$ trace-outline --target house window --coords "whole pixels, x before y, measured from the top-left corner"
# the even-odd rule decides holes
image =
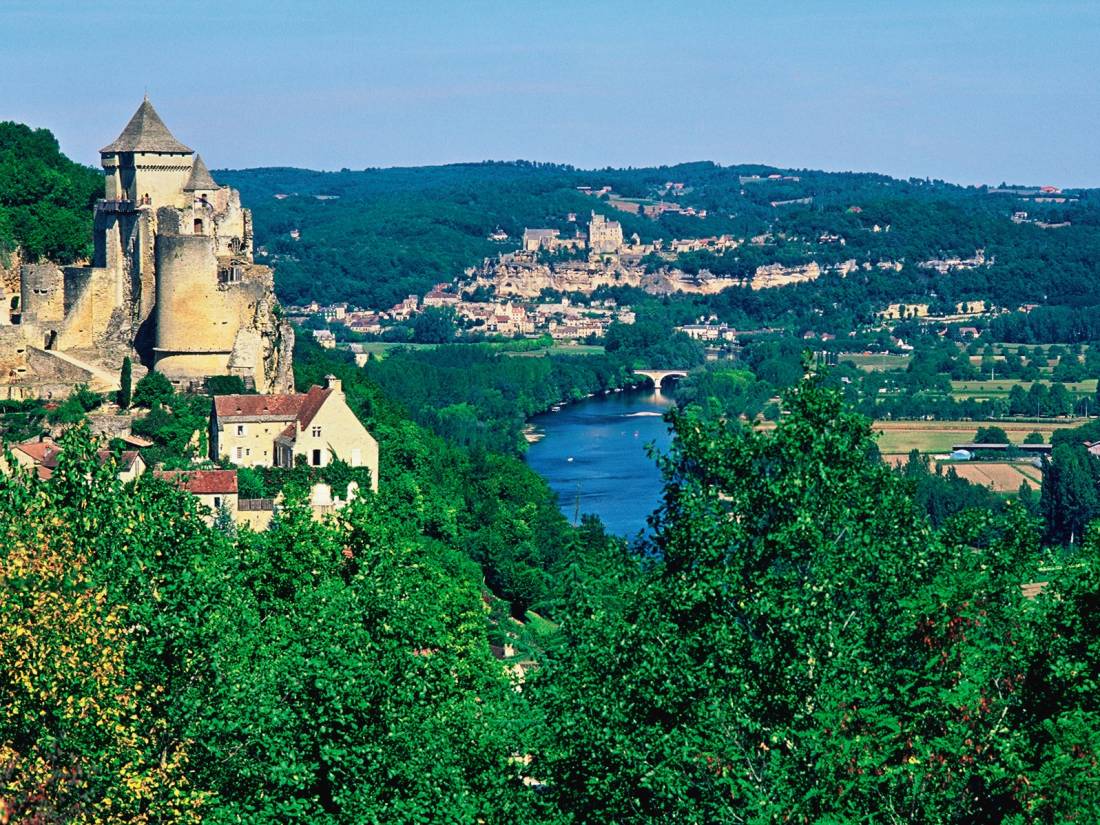
[[[196,235],[203,235],[203,223],[202,219],[195,218],[193,224],[193,233]]]
[[[250,448],[246,448],[245,450],[245,454],[246,456],[250,456],[251,452]]]
[[[311,429],[311,435],[316,438],[321,436],[321,427],[316,426]]]
[[[314,449],[312,452],[312,466],[321,466],[321,449]]]
[[[243,425],[237,425],[237,433],[235,433],[239,436],[244,436],[245,434],[245,426]]]
[[[213,496],[213,505],[215,509],[220,509],[221,505],[221,496]]]
[[[235,450],[235,456],[239,461],[243,456],[243,448],[239,446]]]

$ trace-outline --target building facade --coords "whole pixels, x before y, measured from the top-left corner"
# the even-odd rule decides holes
[[[300,458],[311,466],[324,467],[337,458],[354,467],[365,467],[370,470],[373,489],[377,490],[379,457],[378,444],[348,406],[339,380],[329,375],[323,387],[314,386],[306,393],[274,395],[227,395],[214,397],[211,419],[211,458],[242,466],[266,466],[293,467]]]
[[[605,216],[592,212],[590,221],[588,225],[588,247],[591,253],[597,255],[618,254],[623,244],[623,233],[621,225],[618,221],[608,221]]]

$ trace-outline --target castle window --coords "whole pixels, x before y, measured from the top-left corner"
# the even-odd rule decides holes
[[[203,234],[203,220],[197,217],[194,221],[194,234],[199,235]]]

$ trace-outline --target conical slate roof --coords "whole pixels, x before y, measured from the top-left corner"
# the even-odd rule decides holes
[[[183,191],[196,191],[215,190],[220,188],[213,179],[200,155],[196,154],[194,160],[190,175],[186,183],[183,188]]]
[[[170,132],[146,97],[117,139],[102,149],[100,153],[137,152],[170,153],[192,153],[191,149],[178,141]]]

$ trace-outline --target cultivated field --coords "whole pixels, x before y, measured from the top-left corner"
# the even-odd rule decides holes
[[[960,477],[972,483],[991,488],[994,492],[1017,492],[1023,483],[1037,491],[1041,486],[1041,473],[1034,465],[1005,462],[955,462],[950,465]]]
[[[506,351],[502,354],[515,357],[540,357],[546,355],[563,355],[586,356],[603,354],[605,350],[602,345],[576,344],[555,344],[548,348],[525,351]]]
[[[432,349],[438,345],[432,344],[402,343],[394,342],[368,342],[360,345],[363,353],[368,353],[377,358],[384,357],[388,351],[398,347],[403,347],[409,349]]]
[[[873,354],[851,353],[842,353],[838,355],[838,362],[850,361],[858,368],[865,371],[905,370],[911,356],[899,354]]]
[[[1086,422],[1083,418],[1055,422],[1029,422],[923,421],[876,421],[873,428],[881,434],[877,442],[882,454],[906,454],[914,448],[923,453],[949,453],[953,445],[972,441],[979,427],[996,426],[1004,430],[1013,443],[1021,443],[1028,434],[1034,431],[1043,434],[1045,441],[1049,443],[1051,433],[1059,429],[1076,427]]]
[[[1031,388],[1031,383],[1009,380],[952,381],[952,394],[956,399],[968,398],[983,399],[1006,398],[1014,385],[1019,384],[1026,391]],[[1072,394],[1094,396],[1097,389],[1097,379],[1088,379],[1084,381],[1064,384]]]

